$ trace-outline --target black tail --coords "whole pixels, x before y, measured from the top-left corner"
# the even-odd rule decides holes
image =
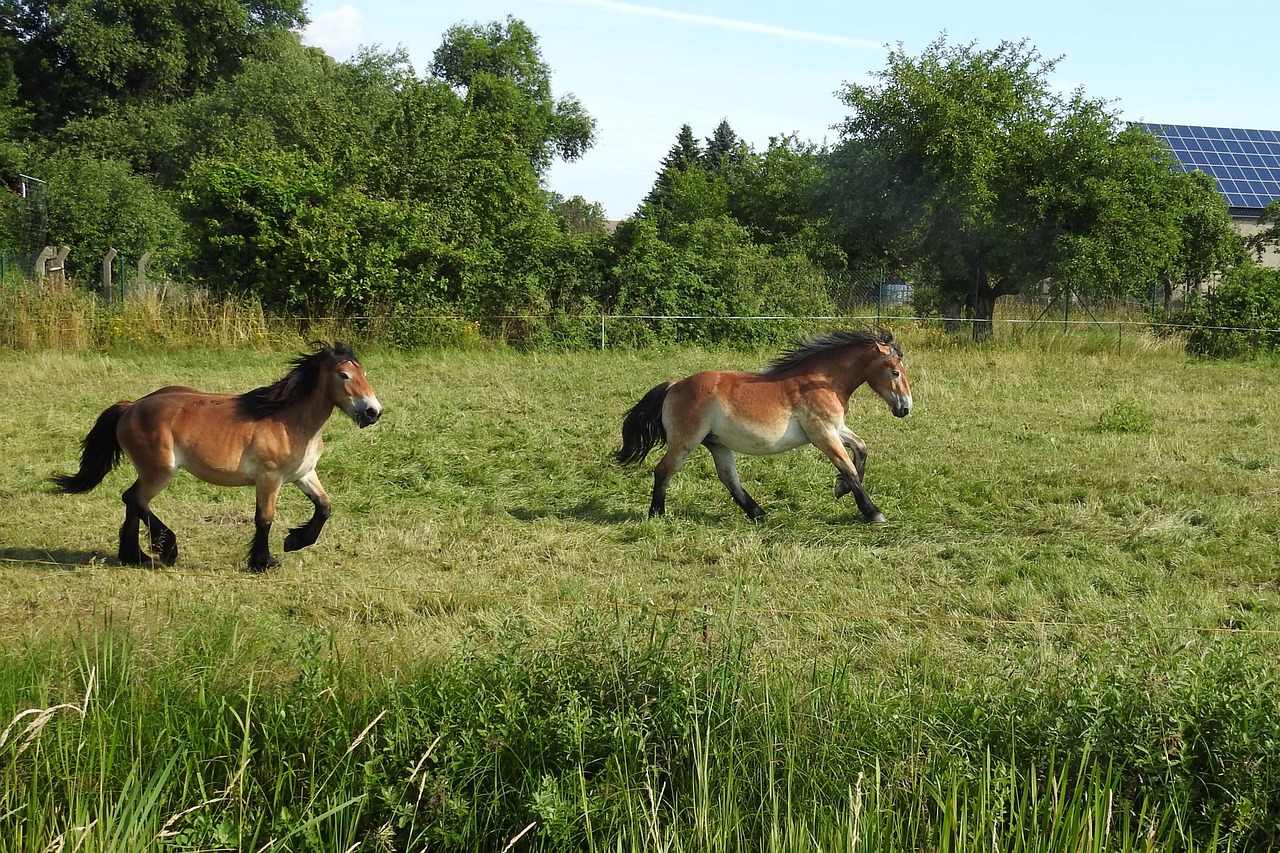
[[[618,462],[624,464],[639,463],[657,444],[665,444],[667,437],[662,421],[662,410],[664,401],[673,382],[667,381],[651,389],[625,416],[622,427],[623,447],[614,455]]]
[[[83,493],[95,488],[120,461],[122,453],[116,434],[118,422],[125,411],[132,405],[132,401],[121,401],[106,409],[99,417],[83,441],[80,469],[75,475],[57,475],[51,478],[58,491],[70,494]]]

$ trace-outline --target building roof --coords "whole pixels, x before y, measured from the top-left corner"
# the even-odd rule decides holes
[[[1268,130],[1225,128],[1175,124],[1137,123],[1164,141],[1185,172],[1200,170],[1213,178],[1228,204],[1232,216],[1257,217],[1266,205],[1280,198],[1280,131]]]

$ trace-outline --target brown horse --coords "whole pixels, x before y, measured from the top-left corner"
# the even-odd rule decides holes
[[[291,530],[283,543],[285,552],[313,545],[330,515],[330,501],[314,470],[323,450],[322,429],[336,406],[363,428],[376,422],[383,411],[352,349],[336,341],[332,346],[321,343],[317,352],[300,356],[292,362],[292,369],[276,383],[239,395],[214,394],[180,386],[163,387],[135,401],[120,401],[103,412],[84,440],[79,472],[52,478],[61,493],[84,493],[98,485],[120,460],[122,453],[129,457],[139,476],[123,494],[125,519],[120,531],[118,556],[121,563],[140,565],[148,561],[139,546],[139,524],[145,522],[152,546],[162,563],[173,566],[178,554],[175,534],[148,508],[150,503],[183,467],[202,480],[221,486],[256,486],[255,532],[248,560],[250,570],[261,571],[279,564],[270,552],[268,537],[281,485],[293,482],[314,503],[313,517],[304,525]]]
[[[720,481],[751,520],[765,514],[739,482],[734,452],[772,456],[811,443],[824,452],[839,471],[834,492],[837,498],[851,492],[867,521],[882,522],[885,517],[867,495],[862,483],[867,455],[866,444],[844,424],[848,400],[855,389],[865,382],[884,399],[895,417],[907,417],[913,404],[901,350],[888,331],[835,331],[795,346],[758,373],[716,370],[704,371],[677,381],[664,382],[648,392],[625,416],[622,429],[623,447],[615,454],[619,463],[639,463],[656,444],[667,443],[668,450],[655,469],[650,517],[664,515],[666,487],[694,448],[701,443],[711,452]]]

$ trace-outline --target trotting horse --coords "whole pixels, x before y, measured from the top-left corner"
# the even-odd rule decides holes
[[[677,381],[667,381],[651,389],[625,416],[622,427],[623,447],[615,454],[619,463],[640,463],[655,445],[667,443],[667,451],[656,467],[649,517],[665,515],[666,486],[699,443],[711,452],[719,478],[750,520],[759,519],[765,512],[740,484],[734,452],[758,455],[780,454],[808,443],[823,451],[837,469],[836,498],[852,492],[863,515],[872,523],[886,520],[867,494],[862,483],[867,455],[866,446],[844,423],[848,401],[853,391],[865,382],[884,399],[895,417],[906,417],[913,407],[901,349],[887,330],[869,331],[835,331],[792,347],[759,373],[717,370],[703,371]]]
[[[83,442],[79,472],[52,478],[62,493],[84,493],[98,485],[126,453],[137,471],[137,480],[122,494],[126,516],[120,529],[118,555],[120,563],[142,565],[148,561],[139,546],[139,523],[146,525],[152,547],[163,564],[174,565],[178,552],[175,535],[149,508],[150,502],[168,485],[180,467],[216,486],[256,486],[255,531],[248,559],[249,569],[259,572],[279,564],[270,552],[268,537],[274,519],[278,494],[282,484],[293,483],[313,502],[314,514],[305,525],[290,530],[283,544],[286,552],[313,545],[330,515],[330,501],[314,470],[323,450],[322,429],[336,406],[363,428],[375,423],[383,412],[361,366],[349,346],[321,343],[317,352],[298,356],[285,376],[273,384],[238,395],[209,393],[182,386],[163,387],[135,401],[120,401],[102,412]]]

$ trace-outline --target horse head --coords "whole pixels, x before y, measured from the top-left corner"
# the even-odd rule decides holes
[[[374,424],[382,413],[382,408],[367,379],[365,371],[349,347],[336,341],[331,349],[330,367],[325,376],[329,398],[334,405],[340,408],[361,428]]]
[[[890,335],[875,344],[879,356],[868,370],[867,383],[886,403],[895,417],[902,418],[910,414],[913,402],[909,383],[903,362],[902,352]]]

